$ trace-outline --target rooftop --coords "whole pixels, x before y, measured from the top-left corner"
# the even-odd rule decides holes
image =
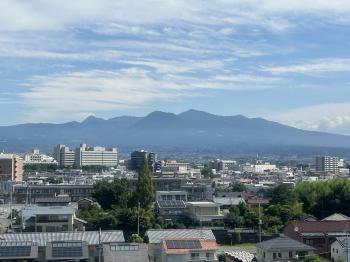
[[[266,251],[279,251],[283,250],[290,251],[310,251],[314,250],[314,248],[297,241],[286,236],[282,236],[273,239],[262,242],[257,244],[257,247]]]
[[[0,245],[4,242],[11,242],[15,241],[22,242],[31,242],[35,243],[39,246],[46,246],[48,242],[59,241],[74,241],[76,240],[81,241],[85,241],[89,243],[89,245],[99,245],[99,231],[79,231],[77,232],[52,232],[22,233],[0,234]],[[101,231],[101,243],[121,242],[125,242],[123,232],[121,231]]]
[[[149,243],[161,243],[162,239],[189,239],[198,238],[203,239],[212,240],[216,241],[216,239],[212,231],[213,230],[207,229],[151,229],[146,232],[147,237],[148,235]]]

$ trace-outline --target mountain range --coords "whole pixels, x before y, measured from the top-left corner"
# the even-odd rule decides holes
[[[45,151],[51,151],[56,144],[64,144],[73,147],[81,143],[92,145],[112,146],[120,149],[159,148],[174,150],[184,150],[196,152],[201,150],[214,151],[224,150],[230,152],[261,151],[286,150],[293,147],[297,147],[301,150],[308,148],[350,148],[350,136],[302,130],[275,122],[259,118],[249,118],[241,115],[229,116],[221,116],[195,110],[189,110],[180,114],[176,114],[158,111],[153,112],[144,117],[124,116],[112,118],[107,120],[91,116],[80,122],[70,122],[61,124],[35,123],[0,127],[0,150],[10,152],[26,152],[33,148],[38,148]]]

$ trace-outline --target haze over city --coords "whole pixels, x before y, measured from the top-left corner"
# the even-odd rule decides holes
[[[59,123],[76,120],[80,121],[90,115],[107,118],[123,115],[144,116],[155,110],[177,113],[193,108],[222,115],[245,115],[249,117],[262,117],[300,128],[344,134],[350,134],[350,121],[349,80],[350,58],[348,53],[350,42],[350,2],[345,0],[321,1],[301,0],[285,1],[274,0],[258,1],[217,1],[213,3],[201,1],[95,1],[85,0],[67,1],[27,1],[5,0],[0,2],[0,85],[1,125],[35,122]]]

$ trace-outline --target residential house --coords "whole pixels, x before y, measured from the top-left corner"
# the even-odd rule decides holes
[[[196,238],[182,239],[184,238],[176,239],[169,238],[162,239],[161,250],[161,262],[176,262],[180,261],[187,262],[214,262],[218,261],[215,253],[217,249],[217,245],[215,240],[211,240]]]
[[[162,257],[163,244],[162,240],[165,239],[203,239],[213,241],[217,241],[211,229],[151,229],[146,232],[146,237],[147,235],[149,245],[148,248],[149,257],[150,261],[161,261]]]
[[[349,235],[347,239],[347,237],[337,237],[335,241],[331,244],[331,260],[334,261],[349,261],[350,257],[350,246]]]
[[[286,236],[281,236],[276,238],[258,243],[257,246],[257,253],[256,257],[258,262],[282,261],[294,261],[305,258],[311,252],[316,249]]]
[[[224,216],[221,211],[220,208],[221,204],[216,203],[207,201],[202,201],[204,202],[187,202],[187,215],[192,219],[201,223],[210,222],[214,220],[219,220],[224,218]]]

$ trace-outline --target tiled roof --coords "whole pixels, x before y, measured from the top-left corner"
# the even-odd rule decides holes
[[[314,248],[309,246],[290,238],[285,236],[281,236],[273,239],[262,242],[257,244],[257,248],[260,248],[266,251],[279,251],[283,250],[290,251],[309,251],[314,250]]]
[[[208,251],[213,251],[217,250],[217,244],[215,240],[211,240],[195,238],[186,238],[186,240],[199,240],[200,244],[201,247],[196,249],[171,249],[167,247],[166,241],[169,240],[184,240],[184,238],[166,238],[162,240],[162,246],[164,250],[167,254],[185,254],[195,250]]]
[[[19,241],[27,241],[37,243],[38,246],[46,246],[48,242],[57,241],[61,241],[78,240],[85,241],[89,243],[89,245],[95,245],[99,244],[99,231],[81,231],[77,232],[52,232],[22,233],[0,234],[0,242]],[[101,231],[101,243],[121,242],[125,242],[123,232],[121,231]]]
[[[148,235],[149,243],[161,243],[161,240],[167,238],[174,238],[178,239],[185,238],[198,238],[217,241],[216,240],[216,239],[212,231],[213,230],[207,229],[155,229],[151,229],[146,232],[147,237]]]
[[[294,231],[300,233],[300,234],[308,232],[310,233],[313,232],[313,233],[318,232],[326,233],[333,232],[343,232],[346,228],[350,228],[350,220],[346,220],[344,221],[291,221],[289,226],[290,226],[294,227]]]

